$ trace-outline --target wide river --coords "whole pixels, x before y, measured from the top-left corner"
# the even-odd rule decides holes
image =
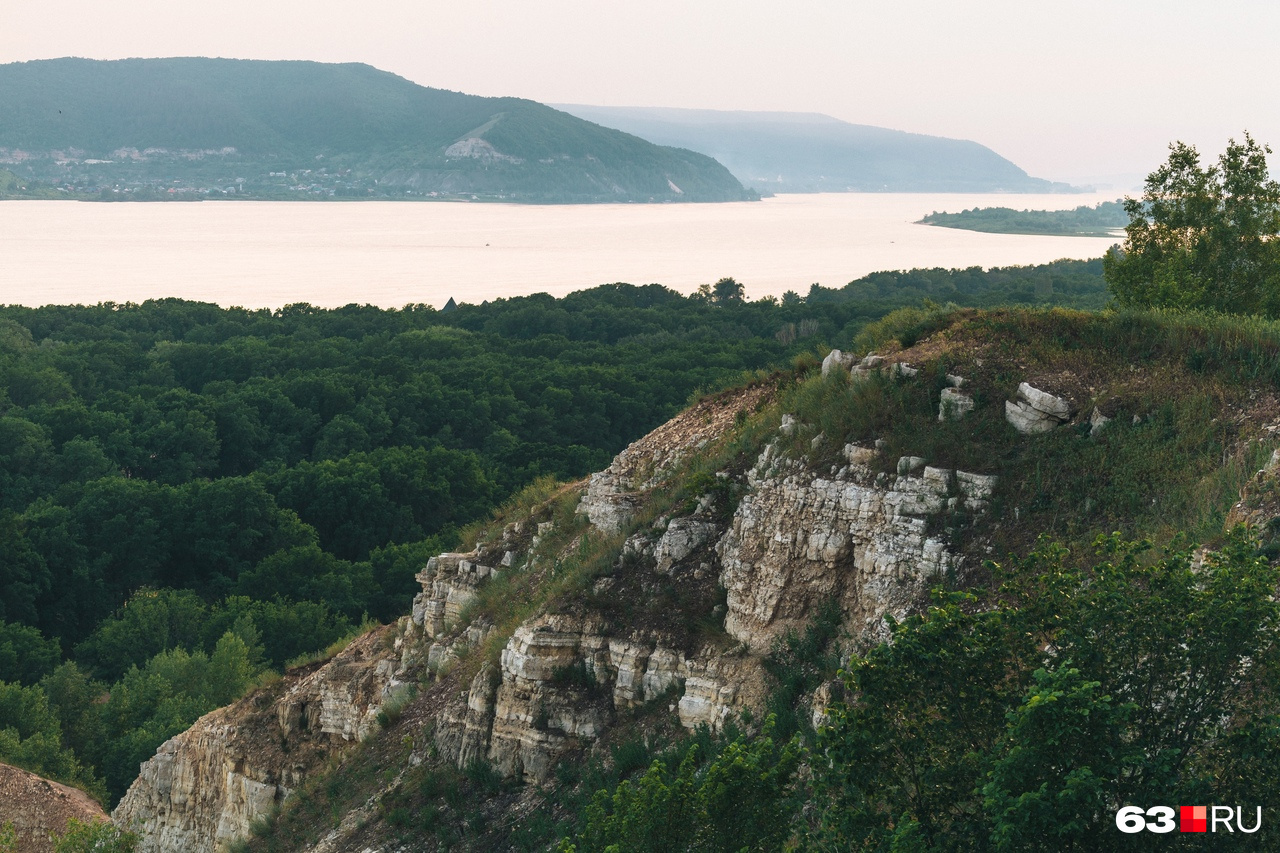
[[[928,212],[994,206],[1022,209],[1061,209],[1116,198],[1115,192],[1088,195],[847,194],[785,195],[754,203],[709,204],[540,206],[421,202],[296,202],[102,203],[0,201],[0,304],[31,305],[140,301],[150,298],[177,297],[250,307],[276,307],[301,301],[324,307],[364,302],[391,308],[421,302],[441,307],[449,298],[469,302],[543,291],[558,295],[607,282],[660,283],[687,293],[727,275],[744,283],[749,298],[793,290],[803,294],[813,282],[836,287],[872,271],[926,267],[1005,266],[1100,256],[1115,240],[1108,238],[1050,237],[986,234],[912,224]]]

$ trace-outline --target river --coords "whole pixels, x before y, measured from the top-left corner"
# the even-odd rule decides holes
[[[993,206],[1060,210],[1116,198],[1114,193],[1086,195],[851,194],[784,195],[754,203],[548,206],[412,202],[228,202],[170,203],[0,202],[0,303],[29,305],[140,301],[150,298],[179,297],[231,305],[274,308],[301,301],[324,307],[364,302],[391,308],[421,302],[441,307],[449,298],[471,302],[543,291],[558,295],[606,282],[661,283],[687,293],[727,275],[743,282],[750,298],[792,290],[803,294],[814,281],[833,288],[872,271],[918,267],[1004,266],[1100,256],[1116,239],[985,234],[913,224],[928,212]]]

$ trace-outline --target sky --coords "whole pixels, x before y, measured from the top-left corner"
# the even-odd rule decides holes
[[[1128,189],[1164,160],[1170,141],[1185,140],[1213,158],[1244,131],[1280,149],[1280,4],[1269,0],[1076,0],[1050,3],[1043,0],[790,0],[653,0],[622,2],[591,0],[363,0],[359,3],[324,0],[120,0],[114,4],[95,0],[4,0],[4,26],[0,28],[0,63],[74,55],[100,59],[190,55],[367,63],[422,84],[480,95],[523,97],[553,103],[821,112],[846,121],[984,143],[1037,177]]]

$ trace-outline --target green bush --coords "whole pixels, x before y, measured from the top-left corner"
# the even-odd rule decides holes
[[[852,659],[845,677],[849,700],[832,708],[816,746],[814,796],[819,808],[811,844],[855,849],[1060,850],[1088,838],[1085,849],[1122,849],[1112,827],[1115,803],[1269,802],[1269,781],[1280,766],[1276,669],[1280,664],[1280,607],[1273,595],[1280,571],[1257,556],[1253,543],[1238,533],[1222,549],[1194,563],[1191,550],[1172,551],[1152,561],[1146,547],[1111,537],[1098,540],[1098,562],[1081,569],[1062,548],[1044,543],[1032,555],[994,573],[1007,579],[998,594],[985,601],[967,593],[938,593],[927,612],[892,625],[892,640]]]
[[[68,823],[66,831],[60,835],[56,834],[52,836],[54,853],[133,853],[139,840],[135,833],[119,829],[108,822],[93,821],[83,822],[73,817]]]

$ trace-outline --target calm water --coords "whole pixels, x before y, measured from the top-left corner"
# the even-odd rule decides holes
[[[29,305],[136,301],[171,296],[253,307],[277,307],[297,301],[332,307],[354,302],[396,307],[411,303],[444,304],[450,297],[468,302],[543,291],[559,295],[605,282],[662,283],[686,293],[726,275],[744,282],[751,298],[793,289],[803,294],[812,282],[836,287],[871,271],[917,267],[1002,266],[1101,256],[1113,239],[992,235],[912,224],[924,214],[986,205],[1055,210],[1114,198],[1114,192],[1095,195],[828,194],[782,196],[751,204],[534,206],[452,203],[330,203],[236,202],[104,204],[67,202],[0,202],[0,303]]]

